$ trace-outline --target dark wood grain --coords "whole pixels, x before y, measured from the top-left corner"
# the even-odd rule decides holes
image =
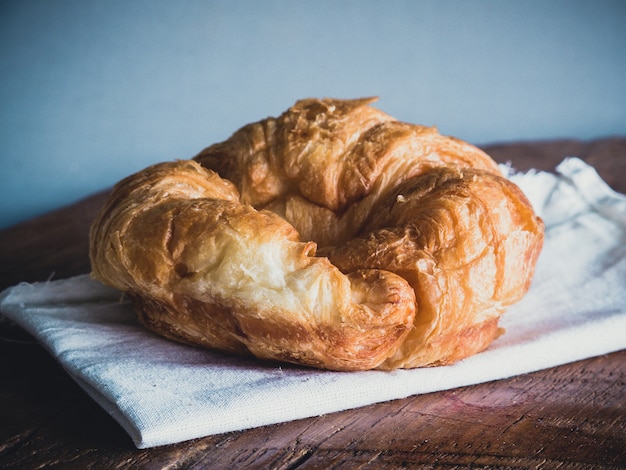
[[[138,451],[123,430],[78,387],[51,357],[19,328],[2,321],[0,333],[0,468],[30,469],[35,468],[267,468],[470,468],[626,468],[626,351],[611,354],[500,381],[382,403],[347,411],[244,431],[217,435],[169,446]],[[61,278],[88,272],[87,237],[89,224],[108,194],[100,193],[73,205],[0,232],[0,289],[20,282]],[[594,165],[605,180],[617,190],[626,192],[626,137],[584,142],[573,140],[493,145],[485,148],[499,162],[510,162],[519,170],[534,168],[550,170],[566,156],[577,156]]]

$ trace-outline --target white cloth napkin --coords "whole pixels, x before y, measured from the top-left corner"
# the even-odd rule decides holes
[[[508,331],[482,353],[450,366],[411,370],[340,373],[315,370],[219,354],[171,342],[154,335],[137,324],[131,305],[116,292],[84,276],[46,283],[20,284],[1,293],[0,312],[35,336],[90,395],[122,425],[139,448],[169,444],[203,436],[303,418],[409,396],[500,379],[623,349],[626,345],[626,196],[613,192],[591,167],[575,157],[563,161],[555,174],[540,172],[507,175],[523,188],[546,223],[547,236],[533,285],[525,298],[506,313],[501,323]]]

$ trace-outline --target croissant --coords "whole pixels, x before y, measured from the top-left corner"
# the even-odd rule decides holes
[[[373,99],[302,99],[280,116],[245,125],[225,141],[210,146],[191,159],[158,163],[120,181],[90,228],[90,255],[93,277],[130,295],[140,322],[154,332],[177,341],[232,353],[332,370],[396,369],[449,364],[485,349],[501,332],[497,322],[509,306],[521,299],[529,287],[543,242],[544,226],[519,188],[500,174],[497,164],[483,151],[458,139],[441,135],[435,128],[401,122],[372,106]]]

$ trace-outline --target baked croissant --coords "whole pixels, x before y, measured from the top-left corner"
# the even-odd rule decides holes
[[[403,123],[371,106],[372,100],[303,99],[281,115],[244,126],[225,141],[206,148],[192,159],[156,164],[119,182],[91,227],[90,240],[91,275],[106,284],[127,292],[134,301],[139,320],[149,329],[171,339],[218,350],[334,370],[352,370],[408,368],[452,363],[486,348],[501,333],[497,322],[508,306],[520,300],[529,287],[543,242],[543,223],[519,188],[501,175],[495,162],[478,148],[457,139],[440,135],[434,128]]]

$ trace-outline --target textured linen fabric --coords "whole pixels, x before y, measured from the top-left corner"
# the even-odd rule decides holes
[[[117,291],[103,286],[86,275],[47,283],[23,284],[5,290],[0,298],[0,312],[35,336],[85,390],[122,425],[139,448],[170,444],[198,437],[324,414],[408,396],[505,378],[615,351],[626,348],[626,196],[613,192],[599,177],[594,169],[575,157],[562,161],[555,174],[533,171],[519,175],[503,167],[508,176],[521,186],[546,224],[546,241],[529,294],[506,313],[500,324],[507,330],[486,351],[450,366],[410,370],[353,372],[331,372],[225,355],[175,343],[148,332],[137,323],[130,303]]]

